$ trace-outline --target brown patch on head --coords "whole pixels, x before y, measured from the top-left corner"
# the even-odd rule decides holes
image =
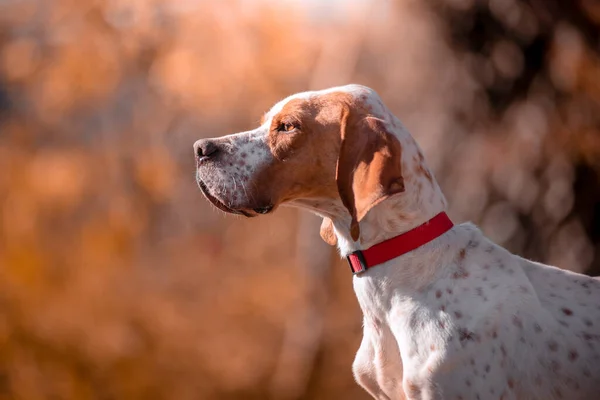
[[[336,199],[338,195],[335,179],[335,168],[340,146],[339,117],[333,119],[332,110],[340,110],[341,106],[333,102],[324,105],[322,96],[318,96],[314,99],[293,99],[287,102],[277,114],[272,117],[267,135],[267,145],[275,160],[262,169],[255,179],[257,190],[275,205],[298,199]],[[333,242],[331,235],[329,242]]]
[[[316,115],[314,107],[309,101],[302,99],[293,99],[284,105],[281,111],[272,118],[267,141],[269,147],[272,153],[277,160],[284,161],[302,148],[307,139],[307,134],[314,131],[315,126],[311,123]]]
[[[399,141],[387,131],[382,120],[372,117],[365,117],[349,107],[342,111],[341,136],[342,141],[337,166],[336,179],[340,197],[344,205],[349,211],[352,218],[351,233],[353,240],[358,240],[359,234],[359,222],[372,207],[394,194],[403,192],[405,188],[401,168],[401,147]]]
[[[298,98],[288,101],[272,119],[267,139],[268,146],[275,159],[274,163],[265,168],[258,180],[266,183],[272,202],[277,203],[299,199],[324,198],[341,200],[351,217],[351,235],[353,240],[359,240],[359,222],[373,206],[392,195],[404,191],[404,183],[401,171],[401,145],[394,135],[387,131],[385,122],[371,115],[363,100],[348,93],[334,92],[306,98]],[[322,238],[328,243],[334,243],[334,235],[329,223],[324,222],[321,231]]]

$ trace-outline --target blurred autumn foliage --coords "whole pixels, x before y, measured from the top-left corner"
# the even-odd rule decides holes
[[[290,209],[250,221],[217,213],[196,189],[191,145],[196,139],[226,134],[255,126],[262,112],[277,100],[294,92],[354,82],[373,86],[419,141],[449,200],[454,221],[473,220],[490,237],[521,255],[576,271],[600,274],[600,6],[593,0],[443,0],[379,2],[365,0],[318,2],[227,0],[217,2],[174,0],[3,0],[0,9],[0,399],[134,399],[367,398],[351,377],[350,365],[361,338],[361,319],[346,266],[327,247],[318,247],[318,220]],[[322,270],[307,267],[316,248],[326,261]]]

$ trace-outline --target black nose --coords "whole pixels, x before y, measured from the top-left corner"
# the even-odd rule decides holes
[[[200,159],[213,156],[219,151],[218,147],[212,140],[208,139],[203,139],[195,142],[194,147],[194,151],[197,158]]]

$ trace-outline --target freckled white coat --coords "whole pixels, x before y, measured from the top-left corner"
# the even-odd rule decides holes
[[[523,259],[492,243],[473,224],[461,224],[419,248],[353,277],[353,285],[364,316],[364,337],[353,364],[353,372],[358,383],[376,399],[539,399],[600,400],[600,281],[588,277]],[[283,203],[308,209],[325,218],[321,235],[330,243],[337,242],[341,255],[369,247],[420,225],[446,209],[446,201],[424,160],[419,147],[397,118],[390,113],[373,90],[360,85],[349,85],[323,91],[300,93],[279,102],[265,116],[263,125],[254,130],[194,144],[198,160],[198,182],[209,200],[224,211],[253,216],[261,210],[269,210]],[[332,165],[327,155],[331,151],[343,152],[344,140],[332,134],[331,125],[343,130],[347,123],[334,120],[348,114],[330,111],[337,106],[331,94],[348,94],[354,101],[345,101],[344,107],[361,108],[361,119],[373,118],[400,144],[401,154],[381,149],[383,156],[392,157],[402,173],[402,190],[369,207],[364,217],[357,217],[353,201],[349,204],[338,181],[339,195],[329,189],[318,191],[318,186],[328,186],[306,171],[313,167],[302,163],[294,164],[306,152],[321,169],[325,178],[339,181],[341,157]],[[292,115],[299,125],[286,137],[278,125]],[[220,156],[208,160],[207,144],[219,147]],[[382,137],[371,123],[370,138]],[[356,222],[361,236],[356,239],[353,226]],[[287,177],[293,182],[276,190]],[[354,181],[353,191],[362,182]]]

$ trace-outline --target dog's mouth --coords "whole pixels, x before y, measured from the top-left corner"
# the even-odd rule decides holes
[[[206,198],[211,203],[219,209],[224,212],[232,214],[241,215],[249,218],[259,216],[257,215],[266,214],[272,211],[274,207],[271,205],[249,209],[241,209],[231,208],[211,194],[207,186],[201,179],[197,179],[198,185],[201,191]]]

